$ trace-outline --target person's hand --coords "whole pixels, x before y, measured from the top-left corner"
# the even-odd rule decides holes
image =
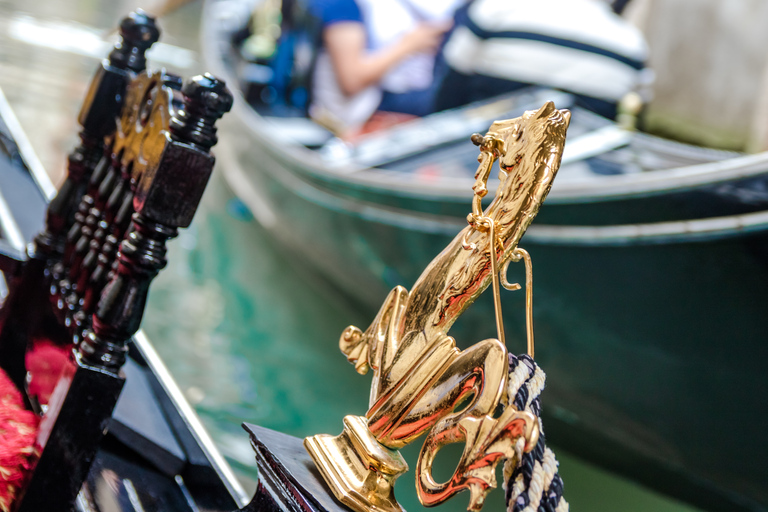
[[[413,30],[403,36],[402,43],[406,49],[408,54],[415,53],[436,53],[442,42],[443,36],[452,26],[451,22],[439,23],[441,24],[431,23],[421,23]]]

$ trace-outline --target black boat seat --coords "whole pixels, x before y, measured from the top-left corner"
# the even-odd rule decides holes
[[[194,456],[176,436],[152,387],[154,382],[138,359],[128,359],[130,337],[139,329],[151,281],[166,264],[166,242],[191,222],[213,168],[214,159],[209,150],[217,143],[215,122],[232,107],[233,98],[223,82],[208,74],[185,81],[162,71],[146,71],[145,51],[160,37],[154,19],[138,11],[123,20],[120,27],[121,39],[98,69],[80,113],[80,144],[69,156],[68,176],[48,208],[45,225],[23,255],[0,247],[4,279],[10,279],[8,297],[0,312],[0,364],[19,389],[25,389],[30,408],[42,414],[36,465],[26,489],[22,489],[16,511],[71,511],[107,430],[166,475],[179,475]],[[126,395],[118,401],[127,379]]]

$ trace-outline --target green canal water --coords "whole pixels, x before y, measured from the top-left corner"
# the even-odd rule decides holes
[[[371,378],[358,375],[338,349],[338,336],[349,323],[365,328],[373,317],[330,286],[289,254],[282,252],[247,212],[220,176],[215,174],[191,229],[183,232],[170,246],[169,265],[153,283],[143,327],[218,445],[248,487],[252,487],[257,473],[248,437],[239,426],[245,421],[301,437],[317,433],[339,434],[343,415],[365,413]],[[574,511],[691,511],[695,509],[665,498],[579,460],[556,446],[568,500]],[[422,510],[416,498],[413,469],[398,480],[397,496],[408,511]],[[504,510],[502,491],[492,492],[486,510]],[[443,510],[464,511],[468,499],[461,494],[447,504]],[[410,467],[414,468],[419,445],[404,450]],[[448,478],[454,467],[442,467],[435,472]],[[546,390],[542,400],[546,407]]]

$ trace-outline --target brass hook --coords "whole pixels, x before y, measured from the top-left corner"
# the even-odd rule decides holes
[[[503,148],[503,140],[495,134],[489,133],[483,136],[478,133],[471,135],[471,141],[482,150],[478,158],[479,165],[475,175],[475,182],[472,187],[474,194],[472,202],[472,211],[467,217],[468,224],[473,228],[483,232],[487,232],[492,221],[484,216],[482,205],[482,198],[487,195],[487,183],[494,163],[498,158]],[[467,242],[466,233],[462,240],[462,247],[466,250],[473,250],[477,248],[476,244]],[[499,341],[504,341],[501,337]]]
[[[534,335],[533,331],[532,284],[533,275],[532,270],[532,260],[529,253],[524,249],[517,247],[511,252],[510,257],[506,262],[503,267],[500,274],[501,283],[504,288],[508,290],[521,290],[520,283],[510,283],[507,278],[508,267],[511,262],[519,262],[522,258],[525,264],[526,278],[526,318],[527,352],[532,359],[534,356]]]
[[[501,301],[499,285],[499,277],[498,260],[496,252],[496,247],[497,243],[495,222],[485,216],[483,220],[488,220],[489,224],[489,235],[490,239],[489,248],[489,254],[491,261],[491,269],[493,290],[497,333],[499,341],[506,346],[501,306]]]

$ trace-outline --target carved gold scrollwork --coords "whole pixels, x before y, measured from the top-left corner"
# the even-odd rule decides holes
[[[479,418],[461,414],[445,418],[430,431],[421,450],[417,466],[417,490],[422,503],[427,506],[433,506],[448,499],[461,490],[468,489],[470,493],[469,510],[478,511],[482,508],[486,496],[490,490],[496,487],[495,467],[502,459],[519,460],[523,453],[532,450],[538,441],[539,429],[537,419],[527,411],[520,412],[511,407],[503,411],[499,418],[495,419],[488,415]],[[432,465],[439,450],[446,445],[464,441],[465,447],[455,472],[449,480],[441,484],[436,483],[432,476]]]

